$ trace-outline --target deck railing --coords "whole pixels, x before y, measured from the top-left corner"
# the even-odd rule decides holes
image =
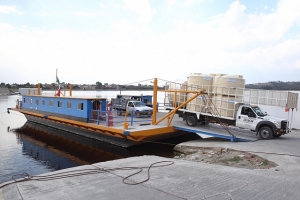
[[[145,116],[141,115],[135,115],[137,114],[133,111],[126,114],[125,113],[120,116],[118,116],[116,111],[114,110],[90,110],[89,124],[90,123],[92,123],[100,125],[111,126],[123,126],[124,121],[125,122],[129,123],[130,127],[131,126],[137,125],[135,124],[142,125],[151,124],[152,118],[152,117]]]

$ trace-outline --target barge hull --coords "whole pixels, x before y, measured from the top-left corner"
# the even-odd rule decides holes
[[[93,139],[96,140],[107,143],[125,148],[138,144],[138,142],[136,141],[129,140],[125,138],[117,137],[113,137],[105,134],[98,131],[94,131],[78,127],[68,125],[63,123],[57,122],[54,121],[28,115],[24,114],[29,122],[35,123],[41,125],[47,126],[51,128],[55,128],[55,129],[70,133],[87,138]]]
[[[180,131],[176,130],[173,126],[145,125],[140,125],[130,126],[127,130],[122,126],[104,126],[92,123],[86,123],[58,117],[50,115],[45,115],[42,113],[37,113],[33,111],[22,109],[11,108],[10,110],[16,111],[24,114],[28,121],[37,125],[41,125],[59,130],[63,132],[67,132],[76,135],[96,140],[117,146],[124,148],[126,148],[144,143],[158,141],[158,140],[167,139],[184,135],[189,134],[188,132]]]

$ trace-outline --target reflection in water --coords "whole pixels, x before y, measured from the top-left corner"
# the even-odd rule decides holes
[[[43,162],[45,162],[50,166],[56,169],[60,169],[67,168],[80,165],[88,164],[110,160],[118,159],[126,157],[131,156],[129,152],[123,149],[103,143],[95,141],[75,135],[49,128],[42,125],[34,124],[28,121],[24,126],[16,131],[18,137],[19,143],[23,144],[23,153]]]

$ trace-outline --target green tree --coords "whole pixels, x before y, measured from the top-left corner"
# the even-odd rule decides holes
[[[102,88],[102,83],[98,81],[96,83],[96,88],[98,89]]]

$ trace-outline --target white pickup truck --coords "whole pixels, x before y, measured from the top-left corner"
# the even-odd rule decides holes
[[[240,104],[235,107],[239,109],[237,109],[234,114],[235,118],[231,118],[213,115],[212,113],[204,113],[198,112],[182,109],[178,110],[179,117],[181,117],[186,121],[187,125],[192,126],[196,126],[199,121],[202,124],[207,124],[211,122],[218,123],[223,123],[246,129],[250,129],[250,130],[255,132],[259,135],[261,139],[270,139],[273,137],[279,137],[290,132],[288,125],[288,121],[283,119],[268,115],[267,113],[260,108],[261,107],[238,103]],[[215,119],[219,117],[220,121]]]
[[[117,112],[117,115],[121,116],[124,113],[128,110],[130,115],[132,113],[137,117],[145,116],[149,117],[152,116],[152,108],[147,106],[142,102],[140,101],[122,98],[112,98],[111,100],[112,105],[111,105],[113,110],[114,108]]]

